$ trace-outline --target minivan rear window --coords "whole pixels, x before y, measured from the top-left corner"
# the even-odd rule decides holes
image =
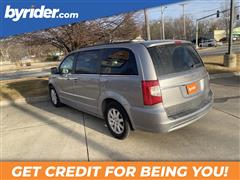
[[[156,46],[148,48],[148,50],[152,59],[157,74],[160,75],[164,75],[181,72],[196,68],[203,66],[202,60],[194,48],[189,44],[183,44],[179,45],[173,44],[169,44],[171,45],[157,46]]]

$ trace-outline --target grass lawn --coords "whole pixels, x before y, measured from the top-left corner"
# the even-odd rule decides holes
[[[224,61],[224,57],[223,55],[219,56],[210,56],[202,57],[204,63],[206,67],[210,74],[225,73],[230,72],[228,73],[233,72],[240,72],[240,54],[237,54],[237,56],[238,66],[236,68],[232,68],[224,67],[223,65]]]
[[[43,96],[47,96],[48,94],[48,78],[29,78],[27,79],[12,80],[4,81],[0,81],[1,85],[0,92],[1,96],[0,97],[0,101],[6,100],[10,101],[18,99],[34,97]]]

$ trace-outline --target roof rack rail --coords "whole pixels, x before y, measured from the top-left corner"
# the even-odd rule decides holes
[[[113,40],[115,41],[105,42],[98,42],[93,45],[93,46],[104,45],[112,44],[123,43],[128,43],[132,41],[130,40]]]
[[[140,37],[137,37],[137,38],[129,40],[113,40],[109,42],[99,42],[92,44],[94,45],[85,46],[88,47],[96,46],[105,45],[113,44],[126,43],[137,42],[146,41]]]

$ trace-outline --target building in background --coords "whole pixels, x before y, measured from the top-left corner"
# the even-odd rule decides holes
[[[225,38],[226,38],[226,30],[214,30],[214,39],[217,41],[219,41]],[[233,29],[233,40],[240,40],[240,27],[237,27]]]

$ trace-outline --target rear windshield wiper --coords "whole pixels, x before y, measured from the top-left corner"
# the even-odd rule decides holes
[[[199,64],[191,64],[190,66],[191,68],[195,68],[199,66],[201,64],[197,63]]]

